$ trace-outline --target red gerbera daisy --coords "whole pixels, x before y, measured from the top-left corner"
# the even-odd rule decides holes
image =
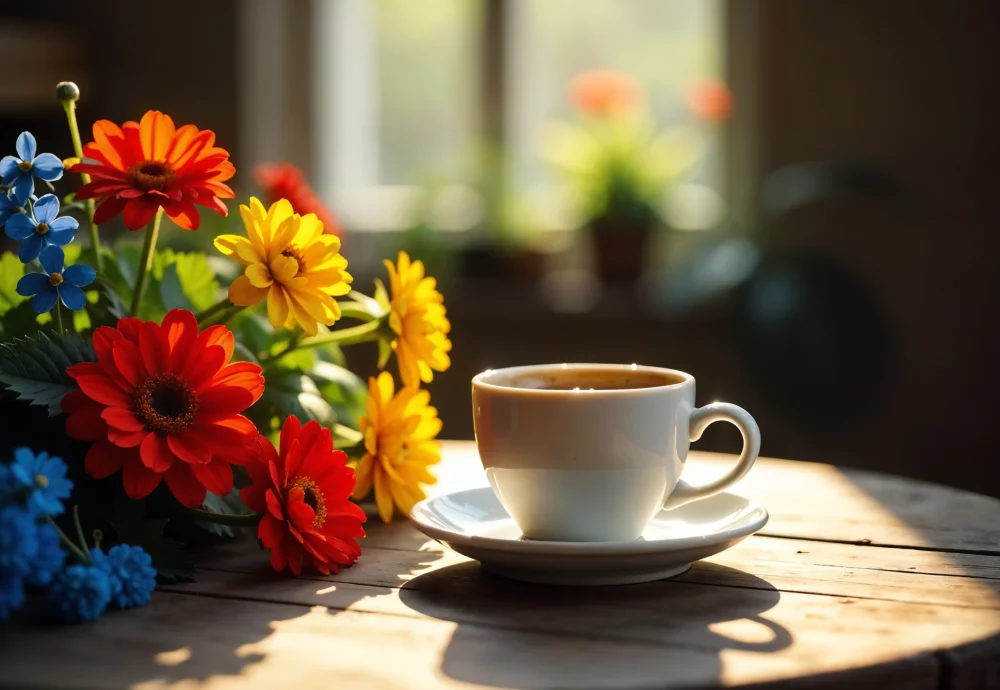
[[[73,365],[66,370],[81,388],[63,397],[62,409],[69,414],[66,431],[71,438],[95,442],[85,458],[86,473],[100,479],[121,470],[125,490],[130,498],[141,498],[151,493],[163,479],[177,500],[191,508],[203,504],[207,490],[220,496],[230,492],[234,483],[230,464],[243,464],[251,458],[258,432],[250,421],[239,414],[259,399],[265,387],[260,366],[245,362],[229,363],[235,347],[232,333],[223,326],[213,326],[199,333],[194,314],[185,310],[173,310],[165,316],[161,325],[129,317],[119,320],[117,328],[101,327],[94,331],[93,343],[98,362]]]
[[[364,512],[349,500],[355,485],[354,470],[347,465],[347,455],[342,451],[334,450],[330,431],[312,420],[303,427],[295,416],[289,416],[284,423],[280,438],[280,452],[276,452],[271,443],[261,437],[263,453],[258,462],[246,464],[253,483],[241,491],[240,497],[247,506],[264,514],[258,529],[258,536],[271,551],[271,565],[279,573],[287,566],[296,575],[300,575],[305,556],[320,573],[339,572],[340,567],[353,565],[362,552],[356,539],[365,536],[362,524],[366,519]]]
[[[285,198],[289,201],[295,213],[302,215],[314,213],[323,224],[325,234],[341,235],[341,228],[332,213],[306,181],[303,172],[291,163],[281,164],[261,164],[256,166],[254,175],[256,183],[262,188],[268,198],[269,205]]]
[[[235,173],[226,150],[214,146],[215,134],[209,130],[200,130],[192,124],[176,128],[170,117],[158,111],[148,111],[139,123],[128,121],[120,129],[114,122],[99,120],[93,126],[94,141],[83,147],[84,157],[97,162],[81,162],[71,168],[72,172],[89,174],[94,179],[77,190],[76,199],[103,199],[95,213],[94,222],[100,225],[121,212],[129,230],[138,230],[151,221],[160,206],[179,227],[195,231],[201,222],[195,203],[227,216],[228,209],[221,199],[234,197],[232,189],[225,184]]]

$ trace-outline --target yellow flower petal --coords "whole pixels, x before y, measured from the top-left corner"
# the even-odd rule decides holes
[[[363,498],[370,492],[373,482],[373,467],[374,463],[371,455],[366,454],[358,463],[355,469],[356,483],[352,496],[353,500],[359,500]]]
[[[282,328],[288,316],[289,310],[284,289],[279,285],[273,285],[267,295],[267,308],[268,316],[271,326],[276,329]]]
[[[286,283],[296,276],[299,269],[299,264],[295,259],[289,256],[278,255],[271,261],[270,266],[275,280],[281,283]]]
[[[374,467],[374,485],[376,504],[380,518],[386,523],[391,522],[393,511],[393,500],[388,478],[379,466]]]
[[[254,287],[246,275],[240,275],[230,286],[228,292],[228,297],[233,304],[240,306],[253,306],[268,296],[268,290],[260,288]]]
[[[259,288],[268,288],[273,282],[271,273],[264,264],[258,263],[253,263],[246,269],[245,274],[253,286]]]

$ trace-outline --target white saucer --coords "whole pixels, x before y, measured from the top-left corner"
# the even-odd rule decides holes
[[[687,571],[693,562],[729,548],[762,528],[768,520],[767,511],[759,504],[739,495],[726,492],[670,510],[664,510],[654,517],[639,540],[628,542],[565,542],[525,540],[514,522],[489,487],[461,491],[424,500],[413,507],[410,517],[417,529],[461,554],[480,561],[485,570],[505,577],[535,583],[582,586],[631,584],[673,577]]]

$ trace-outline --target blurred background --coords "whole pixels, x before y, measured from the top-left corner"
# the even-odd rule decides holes
[[[452,324],[453,366],[430,386],[448,438],[472,438],[468,379],[484,368],[556,361],[636,362],[682,369],[697,375],[699,404],[726,399],[750,409],[763,429],[763,454],[902,473],[1000,495],[996,424],[1000,300],[997,202],[1000,185],[1000,100],[996,58],[1000,4],[987,0],[586,0],[153,0],[143,3],[91,0],[87,2],[0,3],[0,38],[6,66],[0,84],[0,141],[10,150],[19,131],[31,129],[43,149],[71,155],[64,117],[53,96],[56,82],[73,79],[83,90],[79,110],[85,141],[94,119],[137,120],[149,108],[214,131],[235,162],[238,201],[275,183],[258,164],[294,164],[339,224],[356,286],[369,291],[372,279],[385,275],[380,260],[403,248],[439,278]],[[203,213],[205,225],[196,236],[165,228],[166,245],[204,243],[238,218],[216,221]],[[731,452],[740,446],[736,431],[715,424],[698,447]],[[362,374],[374,366],[375,352],[350,352]]]

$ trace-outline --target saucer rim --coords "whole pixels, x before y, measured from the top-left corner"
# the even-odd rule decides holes
[[[409,516],[411,523],[423,534],[446,544],[455,544],[472,548],[515,553],[560,554],[580,556],[601,556],[605,555],[624,556],[634,555],[640,556],[728,542],[735,539],[740,540],[760,531],[769,521],[769,513],[762,504],[738,492],[728,491],[721,492],[745,501],[752,510],[761,512],[762,516],[749,524],[707,534],[646,541],[583,542],[512,539],[466,534],[431,525],[422,517],[422,512],[439,500],[462,494],[477,494],[486,492],[495,497],[491,487],[474,487],[427,498],[414,505]]]

